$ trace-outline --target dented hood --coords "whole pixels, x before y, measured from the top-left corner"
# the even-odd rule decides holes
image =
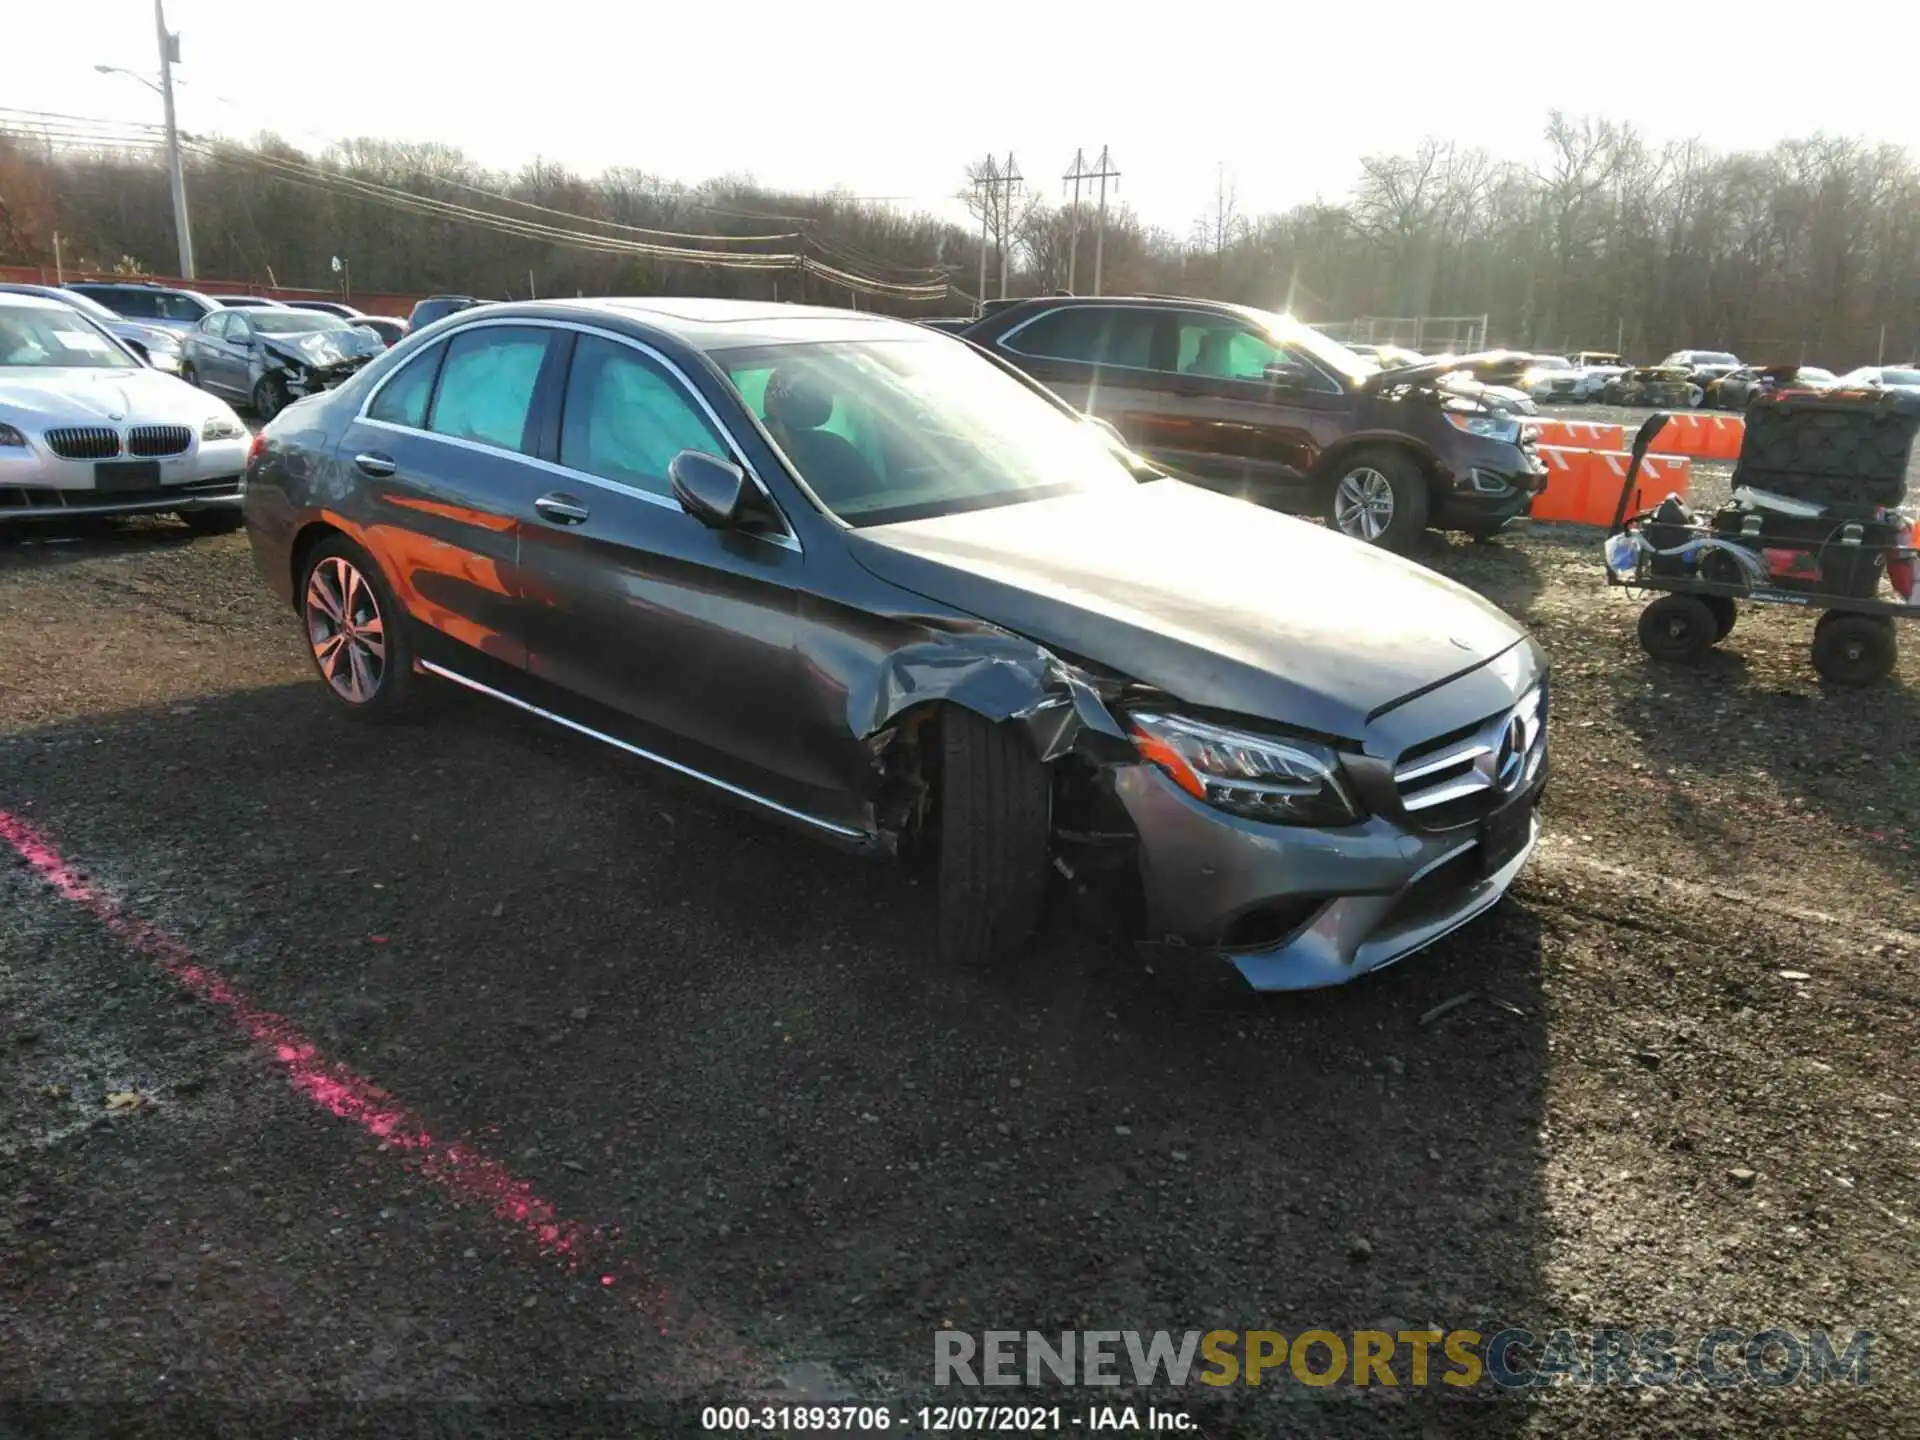
[[[260,335],[260,340],[267,350],[308,367],[325,369],[345,364],[363,363],[384,352],[385,346],[375,332],[358,326],[345,329],[317,331],[294,334]]]
[[[892,584],[999,625],[1063,656],[1111,669],[1194,704],[1358,741],[1371,714],[1410,694],[1476,668],[1525,638],[1516,622],[1469,590],[1408,561],[1316,526],[1173,480],[1158,480],[1129,491],[1075,495],[854,531],[851,551],[865,568]]]
[[[1431,385],[1443,375],[1464,372],[1487,384],[1510,384],[1518,381],[1532,363],[1532,356],[1521,352],[1505,351],[1487,351],[1464,356],[1441,356],[1414,364],[1384,368],[1362,381],[1362,388],[1369,393],[1410,385]]]

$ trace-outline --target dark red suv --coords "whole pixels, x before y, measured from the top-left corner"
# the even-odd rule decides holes
[[[1290,318],[1241,306],[1186,298],[1049,296],[997,310],[961,332],[1084,410],[1111,423],[1137,452],[1187,479],[1279,510],[1320,515],[1349,536],[1400,549],[1428,526],[1487,536],[1528,511],[1545,478],[1531,425],[1473,399],[1472,387],[1442,388],[1440,377],[1464,371],[1488,383],[1519,376],[1528,357],[1504,353],[1444,358],[1385,370]]]

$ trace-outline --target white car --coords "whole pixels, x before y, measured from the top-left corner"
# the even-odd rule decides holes
[[[78,311],[61,303],[31,295],[0,294],[0,521],[68,516],[170,511],[202,533],[223,533],[240,527],[243,478],[250,441],[247,429],[228,404],[141,362],[119,339]]]

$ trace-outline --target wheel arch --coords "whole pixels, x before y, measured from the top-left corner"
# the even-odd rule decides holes
[[[1393,431],[1371,431],[1347,436],[1322,451],[1310,476],[1316,503],[1324,503],[1329,497],[1343,467],[1356,455],[1364,451],[1387,449],[1403,454],[1417,463],[1427,478],[1430,490],[1436,488],[1445,467],[1431,446],[1411,435]]]
[[[289,545],[289,567],[288,582],[293,606],[298,609],[301,602],[300,581],[308,560],[314,550],[328,539],[336,536],[360,543],[349,531],[324,517],[309,521],[296,530]]]

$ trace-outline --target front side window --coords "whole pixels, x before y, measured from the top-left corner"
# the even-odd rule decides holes
[[[1282,347],[1228,320],[1207,316],[1182,315],[1178,325],[1178,341],[1174,369],[1179,374],[1203,378],[1263,381],[1267,365],[1294,360]]]
[[[690,448],[725,460],[727,449],[685,389],[649,358],[631,347],[596,336],[582,335],[577,341],[565,391],[559,461],[567,467],[664,496],[672,494],[667,472],[673,457]]]
[[[134,289],[111,289],[100,293],[99,297],[107,306],[126,318],[144,319],[159,318],[155,293]]]
[[[804,343],[717,350],[712,354],[823,507],[855,526],[876,525],[1081,492],[1137,490],[1138,483],[1100,433],[964,347],[931,335],[923,339]]]
[[[530,453],[526,432],[536,383],[547,352],[548,332],[535,327],[487,326],[464,331],[450,340],[426,428],[446,436]]]
[[[436,375],[447,347],[444,342],[411,359],[381,387],[367,413],[369,419],[416,429],[423,429]]]
[[[151,293],[147,296],[153,307],[144,313],[161,319],[191,323],[196,323],[211,311],[209,307],[190,295],[160,291]]]
[[[0,305],[0,368],[52,368],[135,369],[138,363],[88,320],[65,307],[43,309]]]

